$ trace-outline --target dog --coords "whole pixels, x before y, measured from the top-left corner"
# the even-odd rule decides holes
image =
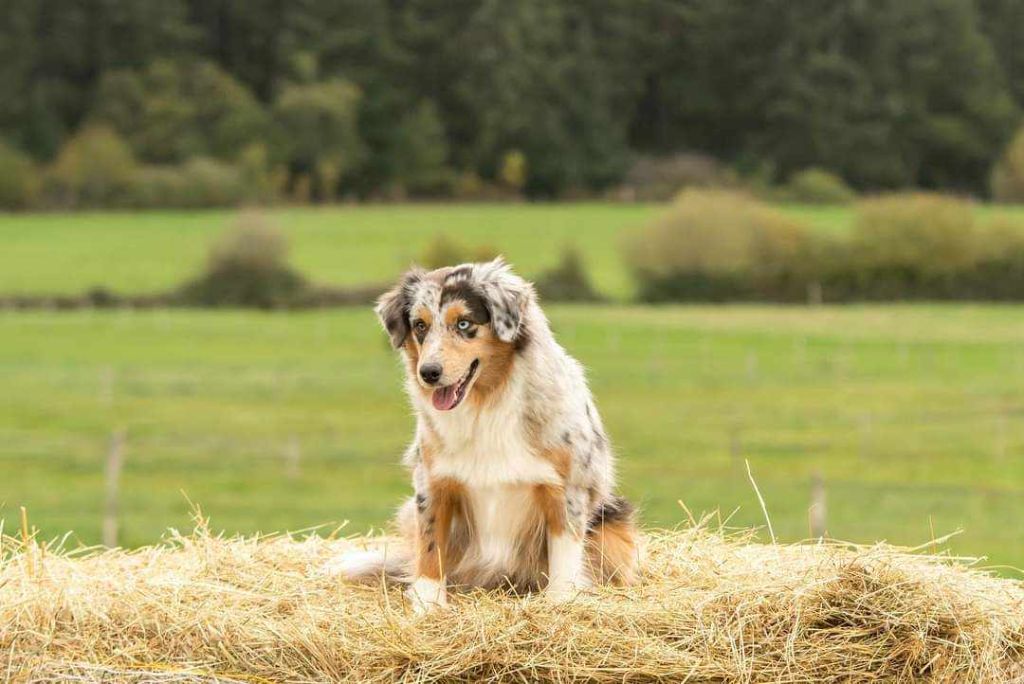
[[[518,591],[543,591],[550,599],[563,602],[594,583],[629,584],[637,579],[640,539],[632,506],[614,493],[614,455],[580,364],[557,343],[531,284],[517,276],[501,257],[491,262],[466,264],[429,271],[415,268],[404,274],[394,288],[379,297],[375,312],[404,363],[406,389],[417,419],[415,435],[403,461],[411,469],[414,494],[396,514],[402,549],[357,552],[342,557],[333,571],[363,582],[386,575],[409,583],[407,594],[415,610],[422,613],[446,604],[448,588],[505,587]]]

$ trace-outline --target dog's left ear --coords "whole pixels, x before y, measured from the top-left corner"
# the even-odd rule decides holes
[[[476,276],[478,285],[482,290],[490,312],[492,326],[499,340],[509,343],[515,342],[525,335],[524,318],[528,306],[533,296],[533,288],[528,282],[514,273],[501,256],[492,261],[477,265]]]
[[[409,333],[411,332],[409,318],[413,295],[415,287],[422,279],[424,272],[416,266],[403,275],[395,287],[379,297],[375,308],[375,312],[389,336],[393,346],[396,350],[403,345]]]

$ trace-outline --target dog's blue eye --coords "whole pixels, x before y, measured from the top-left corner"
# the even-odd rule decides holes
[[[469,330],[471,326],[471,322],[464,319],[457,322],[457,329],[461,331],[465,331]]]

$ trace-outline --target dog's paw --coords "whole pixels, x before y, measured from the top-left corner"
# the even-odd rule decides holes
[[[446,590],[443,584],[430,578],[422,577],[416,579],[406,592],[414,610],[418,615],[422,615],[447,605],[447,599]]]

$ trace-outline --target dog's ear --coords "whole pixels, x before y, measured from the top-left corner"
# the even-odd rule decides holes
[[[478,286],[482,290],[490,312],[492,327],[499,339],[508,343],[521,341],[527,334],[524,324],[524,317],[529,303],[533,297],[533,288],[528,282],[514,273],[503,258],[499,256],[493,261],[477,265],[475,274]]]
[[[375,311],[381,323],[388,334],[393,346],[396,350],[402,346],[411,330],[409,318],[415,286],[421,282],[424,273],[419,267],[414,267],[402,276],[394,288],[385,293],[378,298]]]

